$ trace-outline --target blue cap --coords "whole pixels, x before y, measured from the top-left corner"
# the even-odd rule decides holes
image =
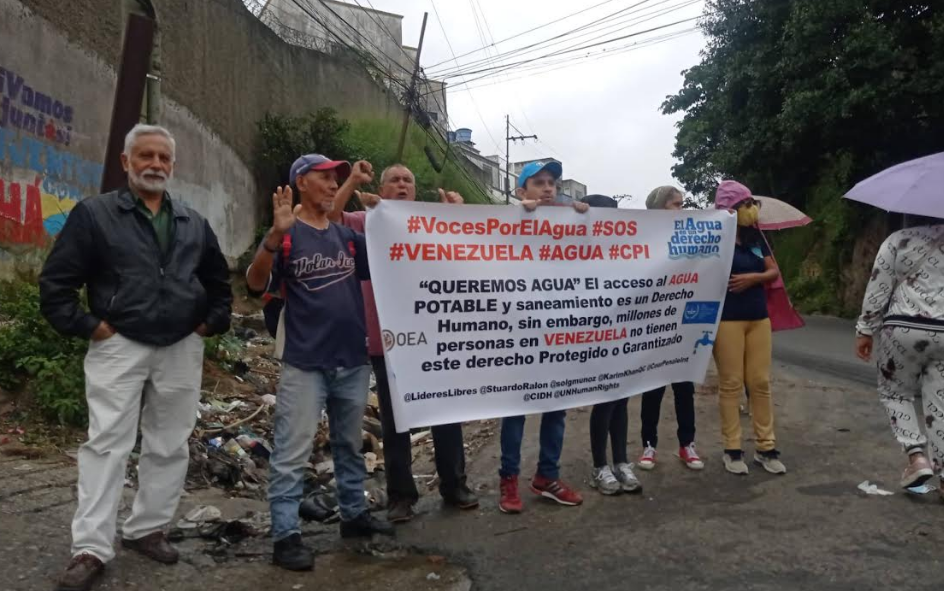
[[[524,166],[518,178],[518,188],[524,188],[527,180],[538,173],[545,170],[551,173],[555,180],[561,178],[562,174],[562,165],[555,161],[545,163],[539,162],[532,162]]]
[[[352,167],[347,161],[334,161],[320,154],[308,154],[300,157],[293,163],[290,169],[290,184],[294,185],[298,176],[303,175],[313,170],[329,170],[336,169],[340,180],[344,180],[350,175]]]

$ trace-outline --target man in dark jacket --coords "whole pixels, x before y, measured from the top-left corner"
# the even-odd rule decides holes
[[[139,415],[143,437],[139,465],[139,488],[131,514],[122,527],[123,545],[167,565],[177,561],[178,553],[167,541],[160,529],[173,519],[189,465],[188,440],[194,426],[200,394],[204,337],[228,331],[232,300],[228,269],[215,235],[205,219],[164,191],[174,167],[175,143],[169,132],[161,127],[138,125],[128,134],[121,160],[130,182],[127,188],[81,201],[73,208],[40,276],[41,311],[55,329],[65,335],[91,339],[85,365],[87,399],[89,411],[89,438],[79,451],[78,507],[72,524],[73,558],[59,583],[59,590],[88,590],[114,555],[113,542],[128,456],[135,445]],[[83,310],[78,293],[83,286],[87,288],[89,311]]]

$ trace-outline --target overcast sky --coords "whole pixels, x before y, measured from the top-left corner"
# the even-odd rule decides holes
[[[483,154],[504,153],[505,113],[524,134],[537,134],[541,142],[512,143],[512,162],[547,156],[563,161],[565,178],[573,178],[586,184],[591,193],[634,195],[630,206],[641,207],[649,190],[663,184],[675,184],[671,172],[676,117],[663,116],[658,110],[665,97],[680,90],[683,70],[696,64],[705,40],[697,30],[678,39],[520,79],[513,68],[501,77],[477,82],[495,85],[448,92],[450,126],[472,128],[474,141]],[[604,0],[575,0],[569,3],[544,0],[371,0],[374,8],[404,15],[403,34],[404,45],[417,45],[424,10],[430,13],[421,63],[425,69],[453,57],[432,6],[434,1],[455,54],[460,56],[483,46],[473,15],[473,4],[482,9],[499,52],[552,37],[625,8],[640,4],[640,0],[614,0],[520,38],[522,32],[599,4]],[[600,37],[582,38],[527,57],[608,36],[632,33],[699,15],[703,9],[702,1],[647,22],[616,27]],[[621,43],[691,28],[696,23],[685,23]],[[668,0],[658,7],[639,6],[650,13],[679,4],[682,0]],[[481,52],[458,60],[461,64],[484,56]]]

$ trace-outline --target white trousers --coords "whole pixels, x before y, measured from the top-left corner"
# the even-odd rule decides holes
[[[878,370],[878,391],[889,418],[892,431],[906,453],[926,452],[926,447],[935,472],[944,476],[944,399],[944,331],[931,331],[899,327],[885,327],[880,334],[877,360]],[[914,400],[918,392],[922,395],[924,409],[922,421]]]
[[[195,425],[202,377],[203,341],[196,333],[166,348],[144,345],[117,334],[107,340],[91,343],[84,363],[89,419],[88,441],[78,451],[78,507],[72,524],[73,556],[87,552],[106,563],[113,558],[117,515],[124,485],[128,457],[135,445],[139,421],[143,438],[138,468],[139,486],[130,517],[123,524],[122,535],[128,539],[138,539],[159,530],[170,522],[177,508],[189,465],[189,437]]]

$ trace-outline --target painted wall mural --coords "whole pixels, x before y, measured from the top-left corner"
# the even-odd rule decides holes
[[[61,230],[69,213],[78,201],[87,196],[97,194],[103,170],[103,164],[84,159],[75,154],[73,145],[76,111],[72,105],[44,89],[34,87],[23,76],[0,64],[0,244],[43,246]]]

